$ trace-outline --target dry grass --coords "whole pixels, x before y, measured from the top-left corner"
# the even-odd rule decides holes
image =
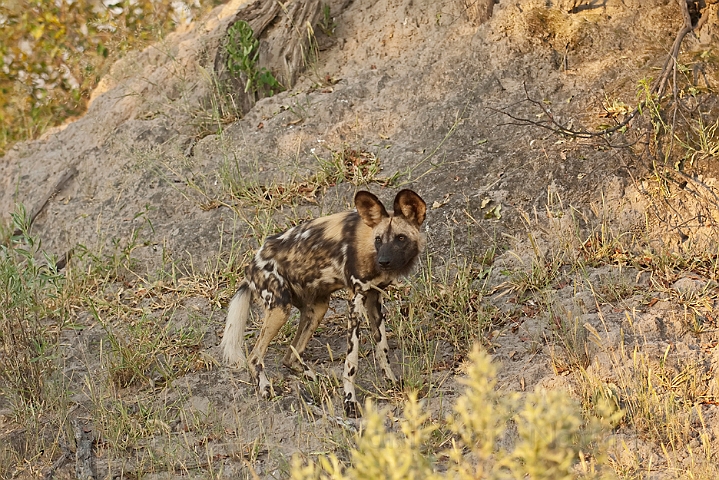
[[[473,344],[494,351],[529,316],[545,319],[548,334],[539,341],[549,347],[547,360],[557,376],[569,378],[576,404],[561,405],[572,415],[554,418],[556,404],[539,401],[546,397],[495,392],[492,381],[481,390],[505,410],[487,414],[483,424],[468,429],[471,396],[455,404],[454,421],[445,419],[451,402],[430,417],[414,400],[406,404],[406,419],[389,430],[382,428],[384,416],[368,406],[365,436],[356,439],[340,420],[323,423],[324,434],[315,430],[318,420],[333,418],[341,383],[339,377],[322,373],[317,382],[303,381],[300,420],[314,439],[297,446],[306,460],[317,460],[319,466],[290,467],[289,454],[272,457],[284,472],[296,475],[317,468],[338,474],[341,464],[357,470],[357,478],[371,474],[389,458],[401,459],[430,476],[449,468],[460,476],[491,471],[494,464],[509,477],[553,478],[615,474],[626,477],[683,469],[699,477],[716,474],[716,450],[704,417],[717,399],[711,395],[713,377],[707,366],[715,326],[712,308],[718,296],[711,280],[694,289],[679,289],[676,281],[689,275],[707,280],[717,278],[715,257],[657,251],[615,232],[601,219],[594,225],[575,222],[569,210],[552,247],[543,246],[537,237],[529,243],[534,260],[519,262],[520,255],[505,251],[504,258],[513,258],[517,267],[498,276],[507,280],[497,289],[493,253],[469,259],[454,253],[438,267],[435,253],[427,253],[418,274],[389,292],[386,303],[391,335],[402,354],[403,388],[397,392],[380,386],[367,393],[391,407],[405,405],[406,398],[441,399],[446,383],[464,368]],[[69,425],[78,415],[78,405],[96,429],[96,454],[107,460],[108,471],[126,471],[136,475],[163,472],[199,472],[220,479],[227,464],[260,465],[275,448],[269,432],[255,443],[243,443],[243,420],[237,419],[234,434],[212,402],[200,407],[191,401],[196,393],[182,383],[200,373],[216,375],[218,366],[207,353],[208,315],[220,324],[222,304],[232,293],[251,246],[228,238],[204,268],[182,268],[168,255],[159,270],[147,273],[134,255],[152,229],[138,229],[127,244],[97,254],[81,249],[62,276],[49,265],[34,263],[37,241],[25,233],[4,245],[2,278],[7,289],[16,284],[26,295],[5,298],[3,339],[22,331],[25,341],[12,343],[18,357],[31,355],[33,371],[23,371],[27,385],[12,380],[13,365],[3,364],[3,400],[14,418],[29,426],[21,436],[16,429],[1,452],[3,476],[29,477],[35,472],[46,472],[74,440]],[[79,365],[95,374],[69,378],[59,374],[65,366],[57,361],[62,336],[73,329],[93,329],[99,332],[95,346],[80,355]],[[651,308],[659,297],[669,305],[664,322],[679,326],[676,335],[690,334],[701,348],[692,355],[646,332],[646,318],[636,307]],[[549,427],[551,422],[567,435],[552,444],[537,444],[542,438],[531,432]],[[249,203],[256,213],[255,221],[277,228],[270,204]],[[558,291],[569,287],[590,299],[589,305],[562,302]],[[551,466],[536,452],[559,446],[562,460]],[[319,462],[315,435],[331,455]],[[497,372],[481,370],[471,382],[484,382]],[[67,399],[79,388],[88,398],[79,404]],[[370,451],[363,443],[374,437],[385,449]],[[564,450],[580,437],[589,450]],[[501,309],[497,300],[512,295],[515,306]],[[195,314],[187,310],[188,301],[205,305]],[[284,396],[293,394],[281,380],[276,387]],[[566,393],[552,393],[553,402],[568,400]],[[587,321],[586,312],[596,308],[595,320]],[[643,451],[633,448],[626,439],[643,444]],[[606,311],[625,312],[609,320]],[[479,396],[485,412],[489,400]],[[241,469],[249,477],[255,467]],[[647,467],[647,455],[657,463]],[[498,433],[486,437],[487,427]],[[20,212],[15,223],[24,224]],[[283,188],[297,188],[293,181]]]

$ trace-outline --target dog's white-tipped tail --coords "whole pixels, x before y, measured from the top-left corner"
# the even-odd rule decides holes
[[[223,352],[223,358],[226,363],[240,367],[245,366],[246,360],[243,348],[244,340],[244,335],[251,304],[251,292],[248,284],[244,282],[233,297],[229,305],[227,319],[223,337],[220,345]]]

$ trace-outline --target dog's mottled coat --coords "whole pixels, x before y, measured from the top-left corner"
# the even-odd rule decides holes
[[[309,340],[327,311],[331,293],[346,287],[353,293],[349,307],[348,330],[348,351],[344,368],[344,404],[347,415],[357,415],[357,403],[354,385],[359,353],[359,323],[362,318],[368,318],[376,343],[376,357],[385,376],[391,382],[397,381],[388,361],[388,347],[380,293],[398,277],[410,271],[424,247],[425,240],[420,228],[426,216],[426,204],[414,191],[404,189],[394,198],[394,211],[391,216],[375,195],[365,191],[358,192],[355,197],[356,211],[350,211],[319,218],[294,227],[281,234],[268,237],[246,270],[246,277],[230,303],[227,321],[221,345],[226,362],[234,364],[246,364],[262,395],[269,396],[271,385],[265,373],[264,358],[270,342],[288,319],[293,305],[301,311],[296,335],[282,362],[287,366],[314,375],[300,358]],[[247,320],[253,295],[262,301],[265,313],[257,343],[246,362],[242,345]]]

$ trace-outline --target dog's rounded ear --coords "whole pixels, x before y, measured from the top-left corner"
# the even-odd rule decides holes
[[[355,196],[355,205],[359,214],[362,219],[369,227],[373,228],[380,223],[382,219],[389,216],[384,206],[375,195],[367,191],[359,191]]]
[[[419,226],[424,222],[426,215],[426,204],[420,196],[412,190],[404,189],[397,194],[394,200],[394,215],[396,216],[401,215],[411,223],[413,223]]]

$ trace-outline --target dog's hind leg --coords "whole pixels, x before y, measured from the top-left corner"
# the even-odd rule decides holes
[[[314,380],[316,379],[314,372],[302,361],[302,356],[310,339],[322,320],[329,307],[329,297],[323,297],[311,302],[301,308],[300,319],[296,334],[288,350],[283,359],[283,364],[293,370],[302,371],[305,376]]]
[[[287,305],[271,307],[266,309],[259,337],[247,361],[248,368],[252,376],[257,383],[259,391],[263,397],[268,398],[271,394],[271,384],[265,372],[264,359],[269,345],[281,328],[287,321],[289,317],[291,307],[288,303]]]
[[[375,355],[377,361],[386,379],[393,384],[397,384],[398,380],[391,369],[388,357],[389,348],[385,325],[385,318],[383,313],[380,292],[376,290],[370,290],[367,294],[365,301],[365,306],[367,313],[374,340],[376,344]]]

